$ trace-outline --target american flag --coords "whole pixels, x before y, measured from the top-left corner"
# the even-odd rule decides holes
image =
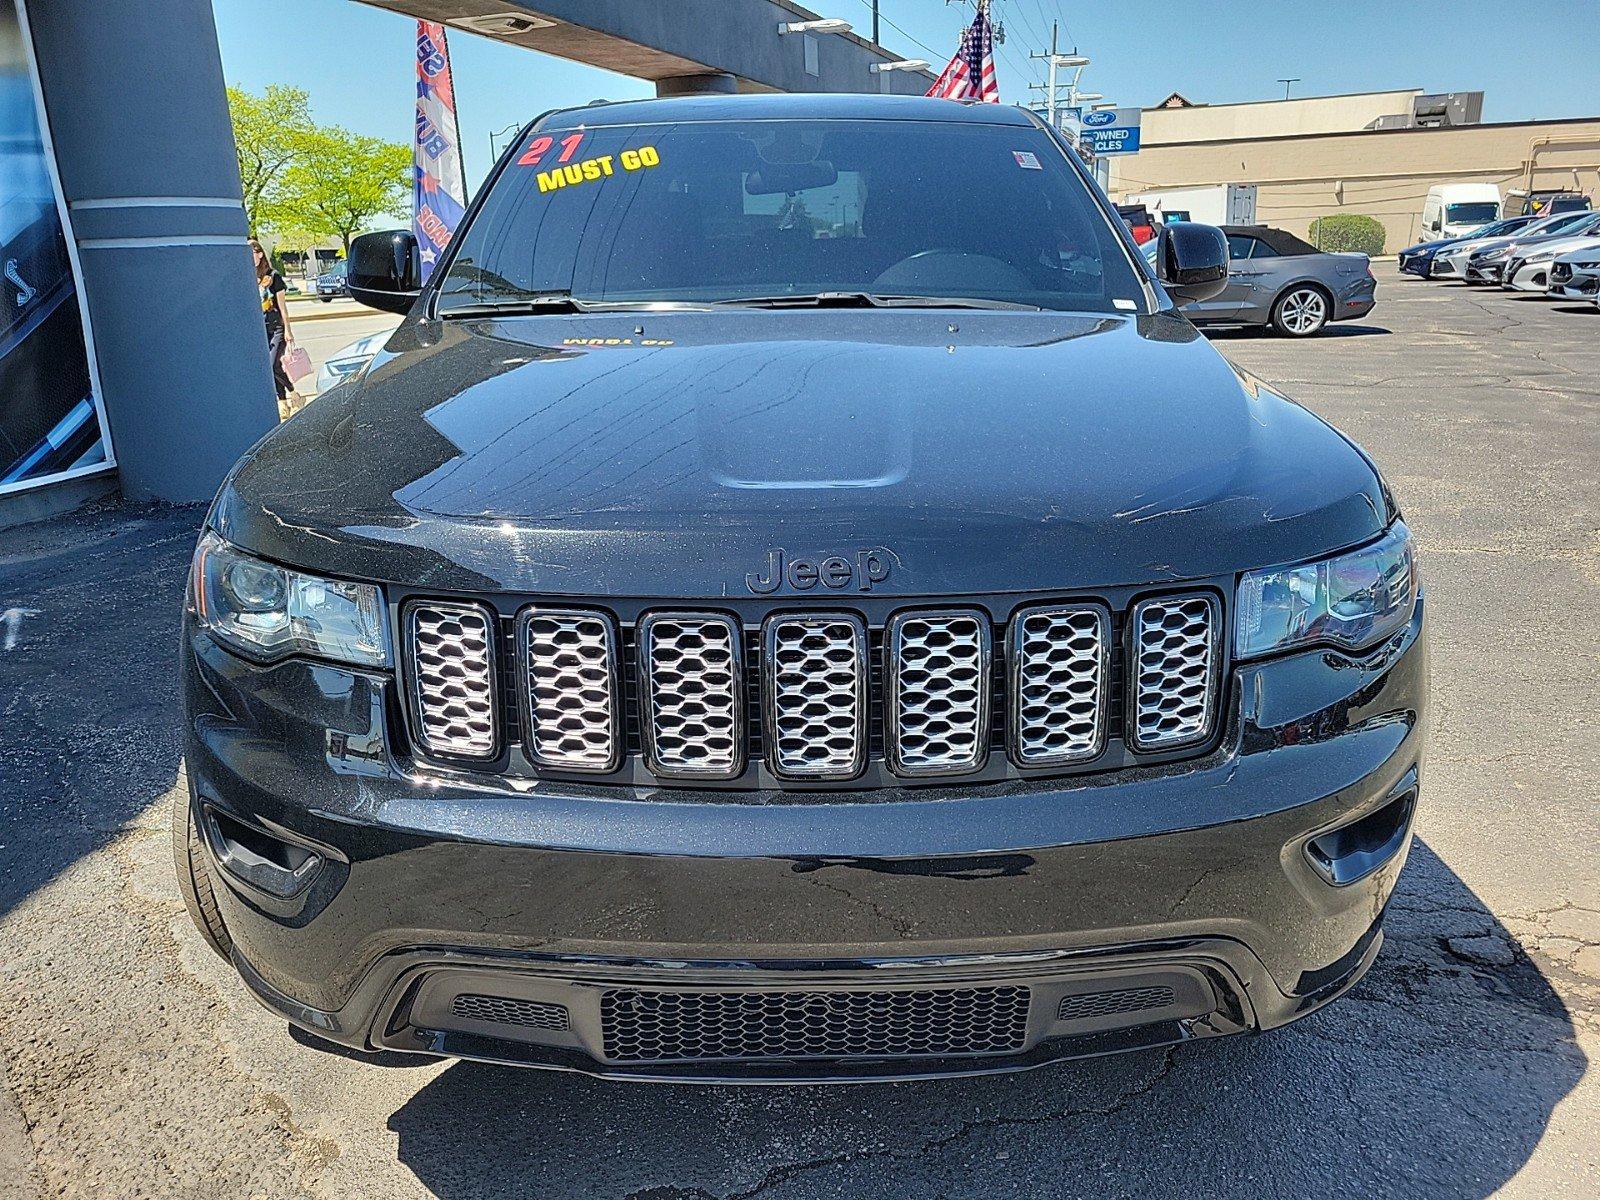
[[[994,41],[986,4],[980,4],[973,24],[963,31],[957,52],[926,94],[931,97],[999,103],[999,94],[993,54]]]

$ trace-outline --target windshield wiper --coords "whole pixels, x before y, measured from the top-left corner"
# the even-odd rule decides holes
[[[711,302],[719,306],[736,307],[763,307],[868,308],[897,307],[983,309],[1021,311],[1044,311],[1040,306],[1028,304],[971,297],[956,297],[884,294],[854,291],[830,291],[818,293],[736,298]]]
[[[441,318],[552,313],[583,313],[593,311],[597,307],[594,303],[577,298],[565,290],[508,294],[504,299],[482,299],[460,304],[440,304],[438,314]],[[458,291],[441,293],[441,299],[455,295],[483,294],[477,289],[462,289]]]

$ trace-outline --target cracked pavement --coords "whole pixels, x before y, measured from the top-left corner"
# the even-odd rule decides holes
[[[1597,1196],[1600,1184],[1600,858],[1596,811],[1600,686],[1600,528],[1600,311],[1396,278],[1380,263],[1379,305],[1369,321],[1302,344],[1242,332],[1215,335],[1222,352],[1322,413],[1365,445],[1384,469],[1419,537],[1434,624],[1436,711],[1417,844],[1388,918],[1388,942],[1373,971],[1345,1000],[1281,1032],[1099,1059],[993,1079],[822,1089],[716,1089],[608,1084],[577,1077],[386,1056],[376,1061],[318,1052],[256,1007],[190,928],[172,886],[166,795],[178,782],[175,653],[178,602],[199,511],[108,507],[52,524],[0,533],[0,608],[31,608],[0,672],[0,1197],[629,1197],[652,1200],[819,1197],[1148,1195]]]

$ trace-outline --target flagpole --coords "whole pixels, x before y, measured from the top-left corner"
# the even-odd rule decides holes
[[[452,107],[456,152],[461,165],[463,198],[470,199],[466,183],[464,143],[461,134],[459,115],[459,96],[455,89],[453,66],[453,61],[449,60],[447,31],[441,21],[441,48],[445,53],[449,63],[451,94],[455,102]]]

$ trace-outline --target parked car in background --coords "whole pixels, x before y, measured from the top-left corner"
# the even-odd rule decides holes
[[[1144,204],[1122,204],[1115,207],[1129,229],[1136,243],[1143,246],[1154,241],[1158,232],[1157,224]]]
[[[1442,239],[1462,236],[1500,217],[1501,195],[1497,185],[1485,183],[1455,183],[1432,186],[1426,198],[1422,218],[1422,234],[1423,238]]]
[[[1229,242],[1230,262],[1228,284],[1215,297],[1185,306],[1182,311],[1196,324],[1268,325],[1287,337],[1308,337],[1320,332],[1329,322],[1354,319],[1366,315],[1374,306],[1376,285],[1367,255],[1356,253],[1326,253],[1288,232],[1261,225],[1221,227]],[[1153,263],[1151,247],[1145,247],[1146,257]]]
[[[338,260],[328,271],[318,276],[315,283],[316,294],[323,303],[330,302],[337,297],[349,295],[347,284],[347,260]]]
[[[1581,211],[1554,215],[1538,219],[1510,236],[1490,238],[1468,238],[1435,255],[1432,271],[1432,278],[1467,280],[1469,265],[1475,255],[1484,254],[1479,263],[1480,269],[1484,262],[1501,263],[1514,240],[1560,233],[1586,219],[1589,213]],[[1481,276],[1473,281],[1484,282]]]
[[[1401,272],[1429,278],[1436,255],[1449,247],[1456,246],[1466,237],[1425,241],[1409,247],[1399,253],[1399,268]],[[1501,219],[1481,226],[1467,237],[1491,237],[1504,236],[1517,232],[1539,218],[1531,216],[1521,216]]]
[[[1507,256],[1502,275],[1502,287],[1511,290],[1542,293],[1548,290],[1550,265],[1556,258],[1569,251],[1581,249],[1600,240],[1600,213],[1591,213],[1587,221],[1580,221],[1556,236],[1515,243]]]
[[[360,371],[375,355],[391,331],[384,330],[363,337],[342,348],[327,359],[317,373],[316,390],[319,395]]]
[[[1600,307],[1600,242],[1593,242],[1580,249],[1570,251],[1556,258],[1551,264],[1549,293],[1552,297],[1577,300],[1592,300]]]
[[[1528,215],[1549,216],[1578,211],[1593,209],[1591,198],[1584,194],[1568,190],[1550,190],[1526,192],[1516,188],[1506,194],[1501,213],[1505,216]]]

